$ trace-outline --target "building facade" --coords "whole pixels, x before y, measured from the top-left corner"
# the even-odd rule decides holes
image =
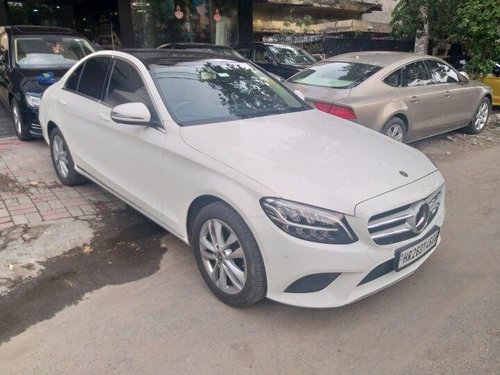
[[[0,0],[0,24],[25,24],[69,27],[77,30],[89,39],[105,48],[156,47],[162,44],[172,42],[202,42],[233,46],[282,31],[288,18],[300,19],[307,16],[310,21],[307,31],[314,34],[353,31],[371,31],[376,26],[378,32],[391,32],[383,27],[362,20],[365,14],[382,10],[381,0],[41,0]]]

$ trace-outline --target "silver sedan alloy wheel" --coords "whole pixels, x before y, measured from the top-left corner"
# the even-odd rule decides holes
[[[62,177],[67,178],[69,173],[69,169],[68,152],[65,146],[64,140],[58,135],[55,135],[53,139],[52,149],[53,153],[54,163],[58,171]]]
[[[489,112],[489,108],[488,103],[487,103],[483,101],[480,106],[476,114],[474,121],[474,128],[478,131],[482,130],[486,124],[488,118]]]
[[[404,131],[400,124],[395,124],[391,126],[390,126],[385,133],[385,135],[399,142],[403,142]]]
[[[244,288],[247,277],[247,266],[244,251],[239,240],[233,230],[225,223],[216,219],[211,219],[206,221],[202,227],[200,234],[200,250],[203,263],[205,268],[213,283],[222,291],[229,294],[237,294]]]
[[[13,115],[15,128],[17,133],[20,134],[22,133],[22,126],[21,117],[18,105],[17,104],[13,104],[12,109],[12,113]]]

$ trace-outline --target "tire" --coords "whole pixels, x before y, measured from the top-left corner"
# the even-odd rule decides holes
[[[253,235],[246,223],[234,209],[224,202],[214,202],[201,209],[195,218],[192,227],[192,234],[194,253],[199,270],[205,282],[212,292],[223,302],[231,306],[238,307],[250,306],[262,300],[266,296],[267,286],[265,268],[259,248]],[[212,240],[211,233],[220,240]]]
[[[85,183],[87,179],[76,172],[74,162],[67,144],[60,130],[56,128],[50,133],[50,145],[51,157],[54,168],[59,179],[64,185],[71,186],[77,185]]]
[[[469,134],[478,134],[482,132],[485,128],[487,124],[488,118],[491,111],[491,102],[486,96],[480,103],[471,120],[468,126],[462,129]]]
[[[406,126],[404,122],[401,118],[397,117],[392,117],[385,125],[382,130],[381,133],[399,142],[405,143],[407,138],[407,133]]]
[[[14,128],[17,136],[20,140],[25,141],[29,141],[35,138],[30,134],[29,129],[25,124],[21,113],[19,105],[16,99],[14,97],[11,101],[11,110],[14,121]]]

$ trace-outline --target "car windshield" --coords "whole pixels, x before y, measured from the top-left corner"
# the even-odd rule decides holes
[[[305,51],[299,48],[291,46],[281,45],[267,45],[275,57],[278,62],[284,64],[312,64],[316,63],[315,58]]]
[[[203,124],[294,112],[310,108],[288,91],[282,84],[248,63],[225,60],[217,60],[211,59],[178,63],[171,65],[151,64],[150,68],[151,74],[158,88],[169,111],[177,123],[182,126]]]
[[[367,64],[343,62],[324,62],[304,70],[290,78],[289,82],[314,86],[318,86],[332,88],[345,89],[354,87],[381,69],[381,67]]]
[[[76,37],[69,37],[54,35],[44,35],[42,36],[33,36],[19,37],[14,40],[14,52],[15,62],[17,67],[29,69],[50,68],[68,68],[82,58],[95,51],[85,39]]]

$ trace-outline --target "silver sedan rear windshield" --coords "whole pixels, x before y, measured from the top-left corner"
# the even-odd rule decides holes
[[[196,125],[293,112],[309,109],[307,105],[290,92],[279,82],[248,63],[225,60],[202,60],[198,61],[181,62],[171,65],[150,64],[149,67],[153,78],[171,115],[180,126]]]
[[[314,86],[318,86],[331,88],[348,89],[356,86],[379,70],[381,69],[381,67],[362,63],[340,62],[324,62],[303,70],[289,79],[290,82]]]

